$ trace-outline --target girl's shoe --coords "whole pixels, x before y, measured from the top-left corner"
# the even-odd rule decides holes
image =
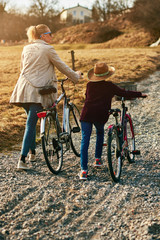
[[[80,179],[83,180],[87,180],[87,171],[86,170],[82,170],[80,173]]]
[[[25,163],[21,160],[18,161],[17,170],[27,170],[28,168],[26,163]]]
[[[94,164],[95,167],[101,167],[103,164],[102,160],[97,158]]]
[[[28,161],[29,160],[31,162],[35,162],[36,160],[36,155],[35,154],[29,153]]]

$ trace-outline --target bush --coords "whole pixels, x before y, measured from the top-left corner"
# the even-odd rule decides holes
[[[122,34],[123,33],[118,30],[108,26],[109,27],[102,27],[94,37],[91,42],[92,43],[100,43],[108,41],[115,38],[116,37]]]

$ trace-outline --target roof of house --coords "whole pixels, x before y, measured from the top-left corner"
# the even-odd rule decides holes
[[[77,6],[65,9],[63,9],[61,13],[64,11],[72,9],[79,7],[85,8],[86,9],[90,11],[92,10],[90,9],[89,9],[86,7],[84,7],[78,4]]]

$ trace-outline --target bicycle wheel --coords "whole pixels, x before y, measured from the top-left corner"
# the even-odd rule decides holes
[[[57,127],[57,123],[53,116],[50,114],[48,115],[47,116],[45,122],[45,130],[44,134],[41,138],[42,144],[43,153],[48,167],[51,172],[55,174],[58,174],[61,169],[63,161],[63,146],[58,140],[58,135],[57,131],[58,131]]]
[[[127,120],[126,122],[127,126],[126,125],[127,134],[126,132],[127,137],[128,149],[127,154],[127,158],[129,163],[133,163],[135,159],[135,155],[133,153],[135,150],[135,139],[134,130],[133,123],[131,118],[127,116],[126,119],[127,117],[126,121]]]
[[[114,127],[109,131],[108,136],[108,149],[107,156],[109,172],[111,177],[114,182],[119,182],[120,180],[122,165],[122,161],[120,147],[120,142],[117,131],[115,127]]]
[[[71,147],[73,151],[76,156],[80,157],[80,153],[81,139],[81,131],[80,114],[78,108],[73,104],[72,103],[69,113],[69,119],[70,133],[71,143]]]

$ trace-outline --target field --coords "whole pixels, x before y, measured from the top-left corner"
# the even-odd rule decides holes
[[[155,71],[160,68],[160,47],[154,48],[117,48],[109,49],[103,48],[103,45],[95,44],[78,44],[72,45],[63,45],[54,45],[54,46],[62,60],[66,62],[71,68],[71,56],[70,51],[72,48],[75,52],[75,62],[76,70],[81,70],[84,74],[84,78],[75,87],[71,82],[67,87],[74,98],[74,102],[78,104],[80,108],[84,102],[85,87],[87,82],[86,73],[97,61],[105,61],[109,65],[116,67],[116,73],[109,79],[116,82],[125,81],[140,81]],[[1,115],[0,134],[0,150],[2,151],[13,148],[14,145],[20,143],[22,139],[26,117],[23,109],[10,105],[9,100],[17,80],[20,73],[20,60],[23,47],[24,46],[21,45],[17,46],[0,46],[0,81],[1,85],[0,92],[0,111]],[[63,77],[58,71],[57,74],[58,78]]]

